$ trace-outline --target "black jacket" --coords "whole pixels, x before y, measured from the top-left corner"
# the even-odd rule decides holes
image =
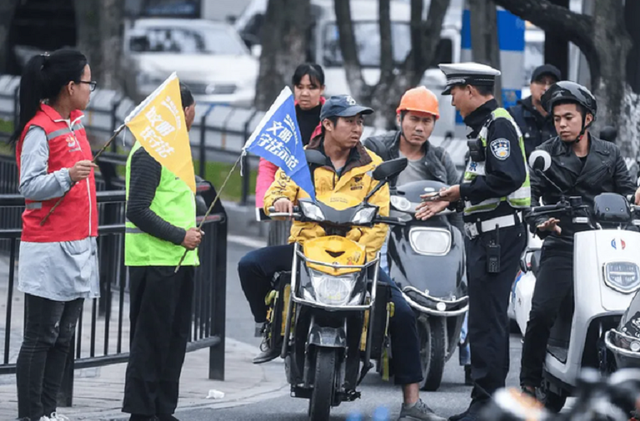
[[[509,108],[508,110],[518,125],[522,133],[525,146],[525,152],[528,159],[532,151],[548,140],[557,136],[556,130],[552,120],[549,116],[543,117],[533,104],[531,96],[519,101],[515,106]]]
[[[627,169],[623,158],[617,146],[609,142],[602,141],[589,133],[590,144],[589,153],[583,167],[581,160],[577,157],[570,146],[557,137],[546,142],[536,149],[546,150],[551,155],[552,161],[551,167],[545,172],[546,176],[564,192],[565,197],[581,196],[584,204],[593,206],[595,196],[604,192],[615,192],[626,197],[635,193],[635,184]],[[576,232],[588,229],[583,225],[574,225],[569,216],[559,217],[560,221],[561,234],[538,231],[536,227],[549,218],[545,216],[529,221],[532,231],[545,238],[544,247],[556,247],[573,250],[573,236]],[[548,205],[557,203],[562,195],[544,178],[531,171],[532,206],[538,205],[540,197]]]
[[[450,156],[443,148],[432,145],[427,141],[424,145],[425,153],[424,158],[424,163],[428,176],[428,180],[438,181],[448,185],[454,185],[460,183],[460,175]],[[364,146],[379,156],[385,161],[398,158],[399,156],[399,147],[401,132],[395,131],[367,138],[364,142]],[[461,215],[454,214],[449,217],[450,223],[462,230],[462,220]],[[397,180],[397,176],[390,181],[391,188],[395,186]]]
[[[432,145],[427,141],[424,145],[425,152],[424,159],[424,164],[430,180],[438,181],[450,185],[457,184],[460,180],[460,175],[448,153],[443,148]],[[378,155],[385,161],[398,158],[399,156],[400,131],[396,131],[370,137],[363,141],[364,146]],[[395,185],[397,178],[396,176],[391,182],[391,186]]]

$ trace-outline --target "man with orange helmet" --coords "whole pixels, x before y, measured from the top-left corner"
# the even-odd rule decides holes
[[[406,157],[409,163],[406,169],[392,182],[392,186],[405,184],[409,182],[423,180],[434,180],[450,185],[457,184],[460,180],[460,176],[453,162],[447,152],[442,148],[432,145],[428,141],[439,117],[439,111],[438,100],[435,94],[422,85],[409,90],[404,94],[397,109],[397,119],[400,130],[368,138],[364,141],[364,145],[386,161],[400,157]]]

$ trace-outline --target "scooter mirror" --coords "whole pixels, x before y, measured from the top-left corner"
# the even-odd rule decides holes
[[[306,151],[305,149],[305,156],[308,163],[322,166],[326,164],[326,157],[320,151],[311,149],[307,149]]]
[[[542,150],[536,150],[531,153],[529,160],[529,166],[534,170],[538,170],[544,172],[550,168],[551,164],[551,158],[550,154],[546,151]]]
[[[406,167],[408,163],[407,158],[399,158],[391,160],[382,163],[377,166],[371,175],[374,179],[379,181],[388,179],[402,172]]]

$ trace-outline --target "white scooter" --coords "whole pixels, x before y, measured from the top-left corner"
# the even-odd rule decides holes
[[[558,204],[534,207],[527,217],[570,215],[575,224],[585,224],[589,230],[576,233],[574,239],[574,297],[575,309],[571,315],[571,306],[563,307],[551,331],[543,374],[543,380],[538,397],[549,410],[559,412],[563,407],[567,397],[573,395],[582,369],[588,366],[606,373],[615,369],[615,360],[604,344],[605,333],[610,329],[616,327],[640,285],[640,233],[626,229],[640,224],[633,216],[636,209],[624,196],[613,193],[602,193],[595,198],[593,208],[583,204],[580,197],[563,198]],[[534,151],[529,161],[531,167],[539,176],[547,178],[543,173],[551,166],[551,158],[546,151]]]

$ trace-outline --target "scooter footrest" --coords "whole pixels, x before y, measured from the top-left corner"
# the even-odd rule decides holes
[[[291,397],[310,399],[312,395],[313,389],[314,388],[307,388],[300,386],[296,385],[292,385],[291,388]]]
[[[354,390],[348,390],[350,391],[340,392],[337,395],[340,402],[344,402],[347,401],[351,402],[361,398],[361,392]]]

